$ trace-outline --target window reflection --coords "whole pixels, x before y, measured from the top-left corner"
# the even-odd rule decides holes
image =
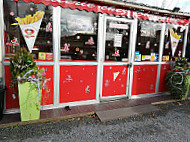
[[[64,9],[62,7],[61,18],[61,39],[60,56],[60,60],[96,60],[97,56],[97,14],[90,12],[76,10]]]
[[[19,25],[10,25],[12,24],[18,22],[14,19],[18,17],[23,18],[27,15],[31,15],[32,16],[38,11],[43,11],[46,13],[43,17],[39,31],[33,47],[32,53],[34,57],[34,59],[47,60],[52,60],[53,58],[52,34],[52,6],[46,6],[42,4],[24,3],[26,2],[20,1],[4,0],[4,15],[5,29],[4,33],[5,47],[5,58],[8,58],[14,56],[15,52],[20,50],[20,48],[24,48],[28,49],[27,45],[24,39],[21,31]]]
[[[159,52],[160,40],[160,36],[162,27],[160,23],[156,23],[148,21],[141,20],[138,22],[137,33],[136,51],[135,54],[135,61],[158,61],[159,57]]]
[[[176,25],[166,24],[165,35],[164,43],[164,47],[162,61],[165,61],[174,60],[175,57],[182,57],[182,52],[184,39],[185,31],[185,27],[183,26]],[[173,45],[172,43],[173,41]],[[171,34],[172,33],[174,34]]]
[[[105,60],[108,61],[128,61],[128,52],[129,48],[130,34],[130,23],[117,21],[109,20],[107,20],[106,31],[106,36],[105,53]]]

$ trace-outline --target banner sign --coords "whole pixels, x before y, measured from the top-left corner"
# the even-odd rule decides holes
[[[181,35],[178,35],[175,31],[174,33],[173,29],[170,29],[170,33],[171,45],[172,53],[172,57],[174,57],[175,52],[179,42],[180,39],[181,41]]]
[[[180,19],[168,17],[164,17],[150,14],[146,13],[139,12],[135,12],[131,10],[122,9],[109,6],[104,6],[92,3],[83,2],[67,0],[22,0],[25,2],[32,2],[36,4],[42,3],[46,5],[52,5],[55,7],[60,6],[64,8],[69,8],[74,9],[85,10],[89,12],[94,11],[92,12],[99,13],[106,13],[110,15],[114,14],[116,16],[124,16],[130,18],[134,18],[148,20],[157,22],[172,23],[172,24],[187,25],[189,21],[189,20]],[[17,0],[16,0],[14,1],[19,1]]]
[[[36,38],[38,34],[39,30],[44,14],[44,12],[42,11],[37,11],[33,16],[31,15],[26,15],[25,18],[22,18],[18,17],[14,19],[19,23],[14,23],[11,25],[19,25],[23,36],[24,38],[30,53],[32,52]]]

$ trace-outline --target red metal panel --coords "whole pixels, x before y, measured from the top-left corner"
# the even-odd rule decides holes
[[[60,66],[60,103],[65,103],[79,101],[94,100],[96,97],[96,78],[97,66],[83,65],[73,65],[69,66],[67,65],[63,65],[65,66]]]
[[[41,105],[48,105],[53,104],[53,86],[54,76],[53,65],[38,65],[38,68],[42,69],[43,67],[45,71],[45,76],[47,80],[48,78],[47,84],[46,82],[47,88],[47,90],[45,89],[42,90],[42,98]]]
[[[6,66],[4,67],[5,73],[5,86],[7,87],[6,94],[6,109],[17,108],[19,108],[19,105],[18,96],[14,94],[11,88],[10,90],[11,77],[10,70],[10,66]],[[17,87],[15,90],[16,90],[16,93],[18,93]]]
[[[132,95],[136,95],[150,93],[155,93],[156,82],[157,76],[157,65],[136,65],[134,66],[133,77],[132,94]]]
[[[160,79],[159,86],[159,92],[163,92],[170,91],[168,89],[166,80],[165,80],[167,72],[168,71],[170,70],[170,65],[168,64],[164,65],[161,65]]]
[[[121,65],[117,65],[119,66],[104,66],[103,81],[103,86],[102,86],[103,88],[102,97],[114,96],[121,95],[127,94],[126,93],[127,77],[127,66]]]

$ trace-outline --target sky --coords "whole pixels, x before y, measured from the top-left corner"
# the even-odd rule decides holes
[[[179,7],[181,12],[189,12],[190,14],[190,0],[127,0],[125,1],[135,2],[133,3],[145,4],[151,6],[162,8],[166,9],[173,10],[174,7]]]

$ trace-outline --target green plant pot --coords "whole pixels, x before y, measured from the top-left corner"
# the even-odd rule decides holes
[[[190,79],[190,75],[188,75],[186,76],[187,80],[187,85],[188,83],[187,88],[187,90],[184,97],[183,98],[183,99],[187,99],[189,91]]]
[[[40,118],[40,109],[41,99],[42,89],[40,89],[39,94],[38,96],[38,90],[34,84],[29,82],[25,82],[27,83],[18,83],[19,95],[19,101],[21,117],[21,121],[23,121],[36,120]],[[38,99],[38,104],[37,102]]]

